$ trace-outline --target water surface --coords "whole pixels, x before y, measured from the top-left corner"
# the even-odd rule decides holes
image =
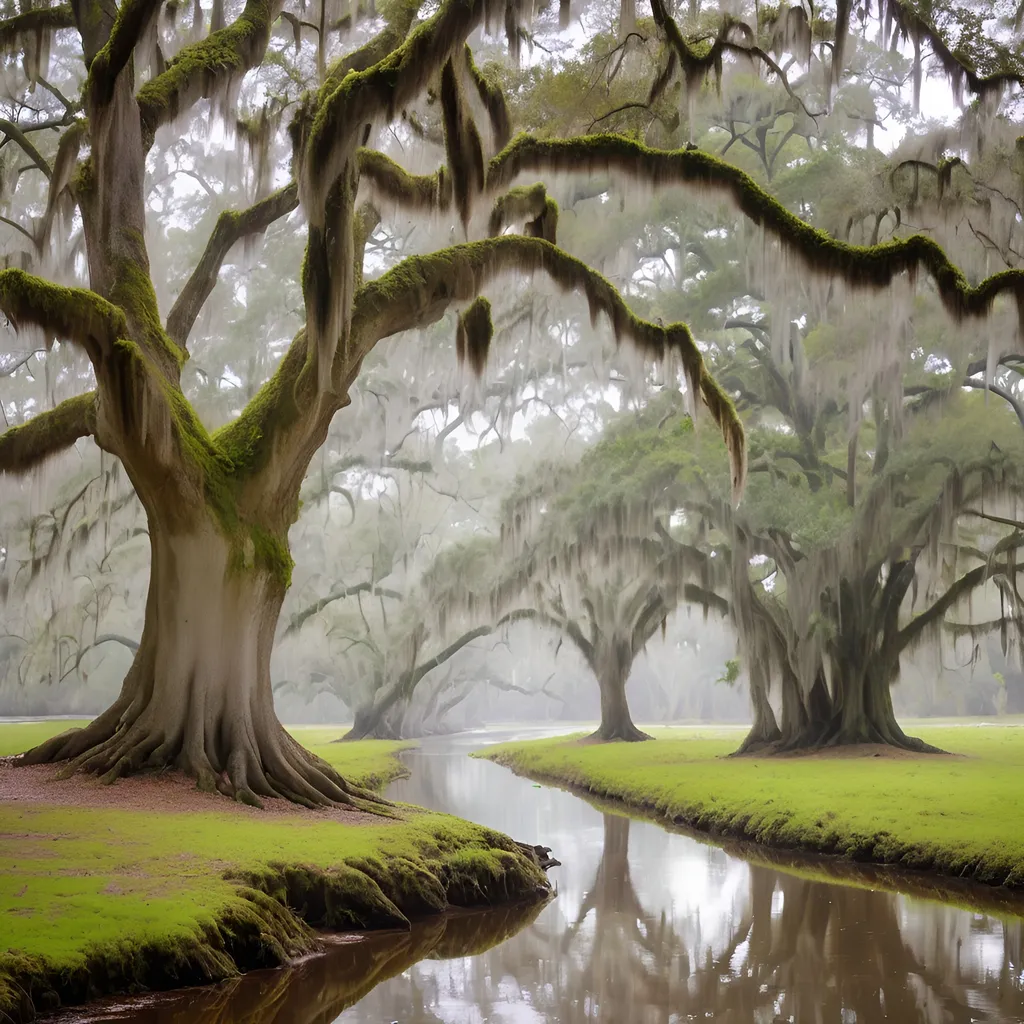
[[[334,945],[328,954],[280,971],[258,972],[225,984],[141,1003],[126,1001],[64,1020],[158,1024],[568,1024],[597,1021],[615,1024],[666,1024],[712,1020],[751,1024],[876,1024],[965,1024],[972,1021],[1024,1022],[1024,921],[1015,916],[986,914],[872,888],[821,882],[753,864],[722,849],[648,823],[600,811],[572,794],[531,783],[496,765],[467,757],[469,750],[510,736],[484,732],[431,741],[404,755],[413,774],[388,790],[393,798],[452,813],[551,848],[563,864],[549,872],[559,895],[542,908],[510,908],[437,919],[415,925],[411,933],[382,933]]]

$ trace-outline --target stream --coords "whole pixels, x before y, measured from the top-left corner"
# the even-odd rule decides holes
[[[573,794],[533,783],[467,753],[493,742],[542,734],[539,729],[476,732],[428,741],[403,756],[413,775],[390,786],[389,797],[468,818],[524,841],[550,846],[562,865],[548,872],[558,896],[545,905],[456,914],[416,924],[412,930],[333,940],[328,953],[282,970],[257,972],[220,985],[163,996],[113,1001],[59,1017],[62,1022],[130,1021],[153,1024],[566,1024],[595,1020],[615,1024],[668,1024],[712,1020],[751,1024],[877,1024],[958,1024],[976,1021],[1024,1022],[1024,918],[985,913],[854,884],[827,883],[751,863],[718,847],[643,821],[603,812]]]

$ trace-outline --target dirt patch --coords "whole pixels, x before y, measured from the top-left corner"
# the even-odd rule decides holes
[[[63,780],[57,779],[57,765],[15,766],[11,757],[0,760],[0,808],[6,803],[85,807],[161,813],[211,812],[244,815],[257,818],[289,816],[302,819],[321,820],[329,819],[352,825],[371,824],[378,826],[387,823],[390,819],[343,807],[312,810],[278,799],[265,800],[263,810],[238,803],[221,795],[198,790],[193,781],[180,772],[168,771],[125,778],[109,786],[91,776],[79,774]]]
[[[945,752],[937,753],[923,753],[890,746],[883,744],[856,744],[842,746],[774,753],[767,751],[754,751],[749,754],[736,756],[753,758],[830,760],[865,758],[882,758],[888,760],[919,760],[923,761],[956,759],[961,760],[965,759],[965,755]]]

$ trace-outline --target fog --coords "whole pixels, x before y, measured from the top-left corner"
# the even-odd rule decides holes
[[[922,270],[881,281],[818,264],[788,227],[750,221],[715,178],[658,187],[580,153],[577,173],[559,167],[506,225],[537,224],[556,200],[558,246],[600,272],[651,330],[685,321],[721,393],[701,381],[684,349],[644,350],[637,327],[588,294],[566,294],[542,274],[513,267],[487,290],[494,330],[480,344],[464,302],[378,343],[367,353],[302,482],[300,511],[286,538],[295,564],[273,639],[270,676],[276,713],[285,722],[353,723],[353,734],[412,737],[502,722],[601,722],[606,738],[637,738],[637,723],[751,723],[755,739],[899,738],[884,721],[839,724],[841,695],[858,686],[889,686],[898,717],[1024,712],[1016,639],[1021,609],[1015,562],[1021,437],[1019,359],[1003,350],[1020,334],[1015,303],[1000,299],[967,324],[951,316],[951,299]],[[1019,131],[1014,98],[986,92],[976,104],[957,70],[922,56],[911,33],[888,45],[889,15],[868,11],[849,29],[841,83],[800,26],[776,27],[770,43],[790,82],[736,58],[698,83],[689,69],[641,113],[627,104],[648,87],[658,50],[646,39],[620,41],[626,7],[590,2],[562,29],[554,9],[538,10],[518,66],[500,35],[473,33],[474,60],[504,84],[515,129],[555,135],[607,127],[662,149],[692,144],[734,160],[784,205],[834,238],[865,245],[926,231],[972,282],[1017,262],[1022,226],[1010,156]],[[85,437],[28,475],[0,477],[0,715],[98,714],[115,700],[142,642],[150,580],[151,523],[120,460]],[[281,24],[268,64],[160,128],[146,159],[146,239],[160,311],[176,309],[220,212],[243,208],[288,185],[294,170],[287,125],[299,96],[293,80],[372,39],[383,23],[378,16],[318,44]],[[208,431],[235,421],[279,366],[304,319],[301,276],[315,171],[299,167],[302,204],[231,247],[193,327],[180,387]],[[419,211],[382,178],[365,173],[357,197],[372,204],[361,274],[371,282],[407,258],[485,234],[492,203]],[[92,363],[72,343],[12,322],[0,334],[0,404],[7,429],[98,385]],[[0,164],[9,219],[46,218],[50,243],[39,257],[9,223],[0,228],[4,259],[70,285],[88,281],[81,212],[39,177],[20,173],[8,146]],[[416,175],[445,163],[443,102],[429,89],[392,119],[376,123],[366,144]],[[47,53],[39,103],[54,110],[82,84],[70,42],[58,34]],[[189,39],[191,12],[154,29],[165,61]],[[598,83],[576,104],[558,96],[557,77]],[[746,429],[746,485],[728,415],[734,406]],[[318,340],[321,375],[348,313],[331,308],[336,339]],[[28,72],[7,58],[11,81]]]

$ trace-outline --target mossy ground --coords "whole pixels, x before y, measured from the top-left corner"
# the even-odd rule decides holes
[[[367,817],[357,825],[314,813],[264,814],[234,810],[176,813],[0,802],[0,1018],[31,1019],[32,1010],[142,987],[169,987],[223,977],[239,969],[275,964],[315,944],[307,925],[341,928],[407,926],[407,918],[440,911],[447,905],[487,904],[539,894],[544,875],[505,837],[457,818],[400,807],[396,819]],[[297,734],[359,785],[378,785],[404,771],[393,755],[405,744],[379,741],[331,745],[339,730],[299,730]],[[10,754],[69,726],[64,722],[0,727],[0,750]]]
[[[563,783],[711,834],[754,841],[768,847],[838,855],[854,860],[926,871],[1024,890],[1024,816],[1019,813],[1020,780],[1024,764],[1024,729],[1020,726],[929,726],[910,727],[910,732],[958,757],[923,755],[870,756],[759,758],[727,758],[738,744],[738,733],[709,729],[653,729],[654,743],[581,744],[576,736],[498,745],[480,753],[532,778]]]

